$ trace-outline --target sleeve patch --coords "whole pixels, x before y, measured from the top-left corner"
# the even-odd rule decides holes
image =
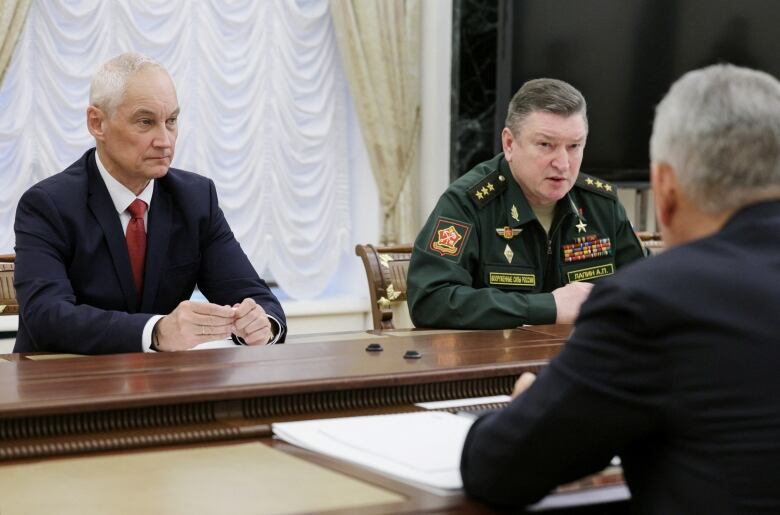
[[[442,256],[459,257],[471,232],[472,225],[446,218],[438,217],[428,248]]]

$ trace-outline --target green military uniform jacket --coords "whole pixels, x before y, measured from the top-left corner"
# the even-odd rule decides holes
[[[581,173],[571,191],[557,203],[549,236],[539,222],[514,178],[504,157],[500,155],[477,166],[452,184],[442,196],[416,240],[409,268],[407,296],[411,318],[416,326],[485,329],[511,328],[523,324],[548,324],[556,321],[556,307],[551,291],[574,281],[591,281],[613,274],[617,268],[643,257],[644,253],[612,185]]]

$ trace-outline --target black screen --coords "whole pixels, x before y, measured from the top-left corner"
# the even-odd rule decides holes
[[[590,128],[582,170],[608,180],[647,180],[649,167],[648,146],[654,109],[673,81],[686,71],[715,63],[726,62],[760,69],[780,78],[780,0],[502,0],[500,4],[496,120],[497,134],[503,126],[508,101],[523,82],[532,78],[549,77],[565,80],[579,89],[586,98]]]

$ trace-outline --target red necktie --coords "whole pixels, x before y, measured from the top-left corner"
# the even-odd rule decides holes
[[[140,302],[143,289],[143,280],[146,245],[146,235],[143,218],[147,208],[146,204],[143,200],[135,199],[126,210],[132,215],[126,231],[126,238],[130,261],[134,279]]]

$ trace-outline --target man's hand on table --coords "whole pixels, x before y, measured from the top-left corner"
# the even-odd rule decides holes
[[[511,397],[515,398],[529,388],[536,378],[536,375],[530,372],[524,372],[518,379],[515,384],[513,390]]]
[[[233,330],[236,316],[236,309],[209,303],[188,301],[181,302],[170,314],[160,319],[155,326],[153,336],[153,349],[161,351],[172,351],[187,350],[199,344],[214,340],[227,339]]]
[[[556,324],[570,324],[574,322],[579,312],[581,304],[586,300],[593,287],[593,283],[577,282],[573,282],[552,291],[556,306],[557,313],[556,320]]]
[[[236,312],[234,324],[234,334],[243,339],[244,343],[248,345],[263,345],[269,342],[274,336],[271,322],[263,308],[250,298],[246,298],[239,304],[233,305]]]

